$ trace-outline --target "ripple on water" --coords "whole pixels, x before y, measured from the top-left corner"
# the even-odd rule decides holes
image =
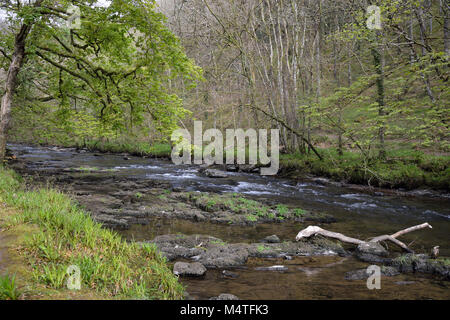
[[[423,215],[427,216],[428,215],[434,215],[445,218],[445,219],[449,219],[450,221],[450,215],[442,214],[432,210],[425,210],[423,213]]]
[[[157,166],[145,165],[130,165],[126,166],[117,166],[112,168],[118,170],[136,169],[144,169],[157,170],[161,170],[161,167]]]

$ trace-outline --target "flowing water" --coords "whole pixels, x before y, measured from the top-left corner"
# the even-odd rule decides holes
[[[440,245],[442,256],[450,256],[450,200],[448,196],[424,192],[417,192],[406,196],[393,193],[371,192],[316,180],[300,181],[242,173],[230,173],[227,179],[212,179],[201,175],[195,166],[176,166],[167,160],[147,159],[135,157],[125,160],[123,155],[101,154],[67,149],[10,145],[9,147],[20,159],[25,161],[27,170],[35,173],[51,170],[63,170],[69,168],[95,168],[97,174],[124,177],[141,180],[158,180],[185,191],[195,191],[223,193],[230,192],[243,194],[250,198],[300,207],[309,210],[333,215],[339,221],[323,227],[360,239],[366,239],[384,234],[391,234],[402,229],[426,222],[433,226],[433,230],[423,230],[405,235],[401,240],[413,247],[418,252],[428,252],[434,245]],[[275,259],[252,259],[243,267],[233,270],[239,277],[231,279],[224,277],[221,270],[209,270],[203,279],[182,279],[189,293],[193,298],[207,298],[223,293],[235,294],[243,299],[327,299],[331,298],[348,299],[352,298],[411,299],[450,299],[449,284],[423,275],[402,275],[382,279],[382,289],[371,291],[367,289],[365,281],[344,281],[345,272],[368,266],[352,258],[330,257],[300,257],[290,261],[282,261]],[[275,233],[282,240],[293,240],[295,236],[306,225],[290,222],[249,226],[230,226],[171,219],[153,218],[146,226],[134,225],[126,231],[120,231],[125,238],[143,241],[152,239],[157,235],[178,233],[187,234],[208,234],[231,243],[244,242],[253,242]],[[287,267],[287,271],[259,271],[257,267],[283,264]]]

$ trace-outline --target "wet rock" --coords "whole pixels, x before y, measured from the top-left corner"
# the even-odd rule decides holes
[[[207,267],[212,268],[218,268],[233,267],[242,265],[246,263],[248,259],[249,254],[244,245],[237,244],[233,244],[233,245],[213,247],[209,249],[201,255],[201,259],[199,261]]]
[[[252,173],[258,173],[260,169],[255,165],[248,164],[244,164],[242,165],[238,165],[238,168],[239,172]]]
[[[340,245],[326,239],[315,239],[311,241],[288,242],[278,243],[229,244],[217,238],[203,235],[194,235],[188,236],[179,234],[177,235],[170,235],[158,236],[152,241],[165,256],[170,260],[174,260],[179,258],[190,259],[201,263],[208,268],[226,268],[240,266],[246,263],[249,257],[264,258],[279,258],[287,256],[332,255],[337,255],[346,256],[348,254]]]
[[[387,250],[381,245],[379,243],[373,242],[365,242],[367,243],[360,244],[356,249],[356,254],[370,254],[378,256],[386,257],[388,254]]]
[[[271,266],[267,267],[259,267],[255,268],[255,270],[260,271],[277,271],[281,272],[288,271],[288,267],[284,266]]]
[[[237,296],[230,294],[220,294],[219,296],[210,298],[209,300],[240,300]]]
[[[206,251],[205,246],[211,241],[220,241],[222,240],[212,237],[199,235],[193,236],[188,236],[177,234],[179,235],[165,235],[157,237],[152,241],[169,261],[174,260],[178,258],[192,258],[197,256],[199,257],[196,261],[200,260],[201,255]]]
[[[345,278],[347,280],[361,280],[366,279],[372,274],[367,272],[367,269],[359,269],[361,270],[351,271],[346,273]],[[398,270],[396,268],[392,267],[388,267],[382,266],[381,269],[381,275],[384,276],[388,277],[395,276],[400,274]]]
[[[235,172],[239,171],[239,168],[237,166],[233,165],[227,165],[226,168],[227,171],[231,172]]]
[[[391,261],[390,265],[398,269],[402,273],[423,273],[437,275],[445,280],[450,281],[450,264],[448,264],[448,259],[429,259],[427,255],[405,254]]]
[[[369,242],[358,245],[355,251],[355,254],[358,259],[362,261],[367,262],[383,264],[389,264],[392,259],[386,258],[388,254],[387,250],[382,246],[378,243],[374,242]]]
[[[265,243],[280,243],[280,240],[278,236],[276,235],[272,235],[270,236],[269,236],[261,240],[260,242]]]
[[[392,263],[392,259],[388,258],[381,257],[376,255],[362,253],[355,256],[361,261],[366,262],[376,264],[390,265]]]
[[[392,267],[381,266],[381,274],[388,277],[395,276],[399,275],[400,274],[398,270],[396,268]]]
[[[206,170],[211,168],[211,166],[207,164],[203,164],[199,166],[199,172],[202,173]]]
[[[228,176],[228,174],[226,172],[214,169],[207,169],[203,171],[203,173],[204,175],[210,178],[227,178]]]
[[[232,272],[227,270],[223,270],[222,272],[222,276],[225,278],[232,278],[234,279],[239,277],[239,274],[235,273]]]
[[[207,270],[201,263],[196,262],[192,263],[178,262],[174,264],[173,273],[176,275],[190,277],[199,277],[204,276]]]

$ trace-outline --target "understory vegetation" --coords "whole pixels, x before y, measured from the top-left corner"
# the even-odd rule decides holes
[[[10,240],[7,254],[12,255],[10,266],[6,266],[10,274],[0,277],[0,298],[13,299],[24,297],[31,299],[62,298],[67,297],[119,299],[181,299],[183,292],[183,288],[166,264],[166,259],[159,253],[154,245],[132,243],[128,243],[115,233],[102,227],[91,219],[88,214],[77,206],[65,195],[58,191],[47,188],[27,190],[21,178],[11,171],[0,168],[0,227]],[[66,288],[69,275],[67,271],[69,266],[77,266],[81,272],[81,291],[71,291]]]
[[[292,175],[311,174],[348,182],[382,187],[411,189],[427,186],[436,189],[449,190],[450,133],[449,126],[449,98],[450,10],[447,3],[424,0],[395,2],[389,0],[367,1],[243,1],[161,1],[113,1],[108,5],[94,7],[90,1],[38,1],[33,5],[9,5],[5,7],[8,18],[0,21],[0,94],[7,98],[2,106],[4,116],[0,129],[0,158],[3,158],[5,141],[84,148],[95,151],[124,152],[139,156],[169,157],[171,153],[171,134],[178,128],[193,129],[195,120],[202,120],[204,129],[279,129],[280,144],[282,173]],[[54,12],[65,12],[70,4],[78,6],[83,14],[80,30],[68,30],[61,15]],[[367,22],[371,16],[366,10],[371,3],[379,9],[380,27],[369,28]],[[1,74],[10,68],[15,53],[21,63],[8,80]],[[3,89],[11,85],[11,96]]]
[[[422,187],[429,187],[441,190],[450,190],[450,157],[436,156],[430,155],[420,151],[406,150],[394,152],[388,152],[385,160],[375,159],[363,159],[358,153],[346,152],[341,156],[337,156],[338,150],[330,149],[319,150],[322,154],[326,155],[323,160],[319,160],[314,154],[302,154],[298,153],[281,155],[280,162],[281,174],[291,176],[301,176],[305,174],[309,174],[326,177],[338,181],[344,181],[348,183],[361,184],[378,187],[391,188],[403,188],[409,190]]]

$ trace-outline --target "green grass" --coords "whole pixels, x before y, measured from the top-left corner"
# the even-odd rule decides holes
[[[10,208],[14,208],[15,214],[9,215],[1,220],[1,227],[13,231],[25,225],[32,225],[36,227],[19,246],[20,256],[24,257],[29,267],[28,273],[32,275],[31,280],[35,284],[66,292],[67,268],[74,265],[81,269],[82,288],[98,293],[108,298],[131,299],[181,299],[184,290],[167,265],[166,259],[159,253],[154,245],[141,246],[136,243],[127,243],[116,233],[103,228],[91,219],[88,214],[76,205],[65,195],[58,191],[46,188],[27,191],[20,177],[11,171],[0,168],[0,204],[4,203]]]
[[[294,209],[294,215],[297,217],[301,217],[306,215],[307,213],[307,211],[303,209],[299,208],[295,208],[297,209]]]
[[[261,219],[280,220],[288,219],[296,217],[304,217],[310,213],[300,208],[289,208],[288,206],[280,204],[272,206],[265,205],[264,203],[250,199],[248,199],[237,193],[212,194],[208,193],[191,192],[182,195],[183,198],[194,204],[198,208],[207,212],[226,211],[230,211],[238,215],[244,215],[247,221],[252,222],[256,222]]]
[[[20,298],[21,294],[17,288],[15,275],[11,276],[7,275],[0,275],[0,300],[17,300]]]
[[[278,215],[282,217],[285,217],[289,212],[289,208],[287,206],[280,204],[276,206],[277,212],[278,210]]]
[[[82,147],[92,151],[106,152],[119,153],[128,153],[132,155],[141,156],[147,156],[161,158],[167,158],[171,156],[172,149],[170,144],[161,143],[157,143],[151,144],[147,142],[108,142],[91,141],[81,144],[77,144],[78,147]]]

